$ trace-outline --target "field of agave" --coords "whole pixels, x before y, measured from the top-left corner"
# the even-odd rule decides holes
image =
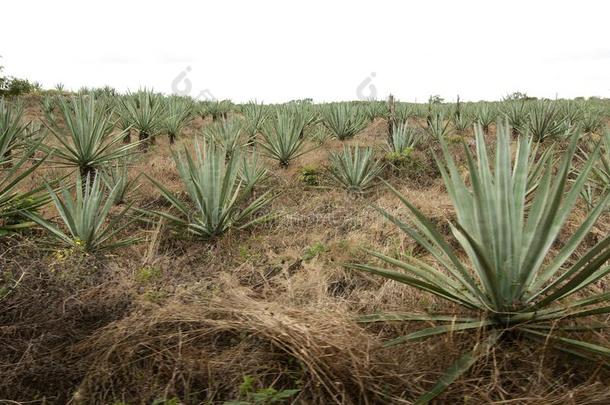
[[[304,100],[275,105],[196,100],[144,91],[121,95],[108,88],[76,93],[53,91],[0,101],[0,376],[0,403],[200,404],[359,403],[610,403],[610,290],[610,129],[610,102],[602,99],[552,100],[513,98],[498,102],[417,103],[368,101],[315,104]]]

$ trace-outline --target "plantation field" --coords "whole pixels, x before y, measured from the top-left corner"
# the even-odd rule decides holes
[[[610,100],[536,100],[517,97],[499,102],[466,103],[370,101],[318,104],[302,101],[276,105],[191,100],[143,91],[125,95],[101,89],[77,94],[49,91],[0,102],[0,403],[91,404],[255,404],[501,403],[598,404],[610,403],[610,294],[607,275],[610,271]]]

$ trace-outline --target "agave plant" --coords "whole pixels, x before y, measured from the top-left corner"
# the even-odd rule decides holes
[[[308,135],[310,139],[318,145],[322,145],[331,139],[332,135],[330,133],[324,125],[314,125]]]
[[[367,125],[366,116],[362,113],[358,107],[345,103],[333,103],[322,109],[322,119],[324,124],[335,137],[340,140],[344,140],[352,137],[363,130]]]
[[[250,102],[242,106],[242,112],[244,116],[245,123],[244,130],[248,138],[248,142],[251,144],[253,143],[256,136],[261,130],[263,124],[267,117],[267,111],[265,106],[254,101]]]
[[[317,109],[315,109],[311,103],[305,102],[293,102],[280,106],[279,110],[285,111],[284,113],[298,116],[302,119],[303,123],[303,128],[316,124],[319,120],[319,115]],[[300,134],[303,136],[303,133]]]
[[[554,149],[553,145],[545,149],[539,154],[540,144],[538,143],[532,146],[529,158],[527,181],[527,189],[526,193],[528,204],[531,200],[531,197],[540,184],[543,177],[545,168],[551,164],[554,158]]]
[[[102,179],[109,191],[116,189],[114,203],[117,205],[124,204],[128,194],[133,192],[141,186],[138,183],[139,175],[131,179],[129,177],[129,172],[130,160],[128,156],[117,160],[101,171]]]
[[[504,104],[503,114],[508,123],[511,127],[514,135],[520,134],[524,131],[526,124],[528,118],[526,105],[524,101],[509,101]]]
[[[80,250],[89,253],[100,252],[132,244],[140,239],[134,238],[114,239],[120,232],[131,224],[133,220],[120,223],[132,206],[127,206],[106,224],[106,220],[113,205],[119,190],[118,186],[114,187],[107,195],[102,185],[101,176],[97,175],[84,178],[78,175],[75,186],[61,185],[58,192],[47,186],[48,192],[68,232],[64,232],[58,227],[38,214],[31,212],[25,212],[26,216],[46,230],[53,239],[52,244]],[[74,188],[75,196],[71,195]]]
[[[27,126],[23,121],[23,107],[19,104],[11,104],[0,97],[0,161],[5,165],[10,165],[13,152],[17,150],[27,147],[28,143],[28,139],[24,136]]]
[[[392,131],[388,140],[388,148],[391,153],[402,154],[415,148],[420,140],[416,128],[410,126],[406,123],[402,123],[400,124],[396,124],[392,127]]]
[[[469,129],[473,125],[475,121],[475,117],[474,117],[469,114],[463,112],[462,114],[456,115],[452,117],[453,124],[455,129],[460,132],[463,132]]]
[[[354,193],[361,193],[370,188],[383,168],[383,165],[374,157],[374,152],[371,148],[353,147],[345,146],[342,152],[336,153],[331,153],[329,157],[330,163],[329,172],[333,179],[340,185],[347,190]]]
[[[23,142],[29,146],[22,147],[22,150],[28,149],[28,147],[35,144],[40,140],[42,140],[45,136],[42,130],[42,124],[38,121],[32,121],[26,124],[25,129],[22,135]]]
[[[243,229],[270,219],[270,214],[265,215],[252,219],[253,215],[269,204],[273,197],[268,191],[253,201],[246,204],[244,201],[247,197],[239,177],[240,162],[237,155],[232,155],[225,163],[225,153],[223,149],[211,144],[202,146],[196,141],[194,148],[194,158],[185,147],[184,152],[180,154],[174,152],[174,159],[181,179],[186,189],[186,193],[194,206],[194,211],[154,179],[149,178],[159,189],[168,202],[184,217],[179,217],[168,213],[155,211],[154,213],[166,219],[179,230],[183,230],[196,237],[206,239],[217,237],[231,228]]]
[[[580,105],[575,102],[571,100],[568,100],[559,105],[559,113],[566,128],[574,128],[579,124],[582,119],[583,115],[583,110]]]
[[[188,123],[191,119],[192,103],[187,99],[176,97],[170,97],[167,101],[165,112],[161,125],[164,132],[168,135],[170,144],[174,144],[177,137]]]
[[[580,194],[581,199],[585,202],[585,209],[589,212],[594,209],[599,197],[604,195],[608,192],[607,188],[600,191],[598,197],[598,192],[595,186],[588,182],[583,188]]]
[[[257,184],[264,180],[268,175],[268,171],[263,162],[260,158],[258,152],[251,152],[253,153],[243,155],[239,172],[239,176],[242,182],[245,186],[246,191],[252,190],[255,186]]]
[[[589,134],[597,132],[603,127],[603,122],[602,115],[596,110],[587,110],[582,114],[580,122],[580,127],[585,134]]]
[[[198,106],[198,112],[202,118],[206,118],[208,116],[212,116],[213,122],[220,118],[227,119],[229,113],[231,109],[231,101],[227,100],[218,101],[216,100],[215,100],[201,102]]]
[[[0,237],[19,230],[33,226],[36,224],[28,220],[24,213],[32,212],[49,201],[48,195],[41,193],[44,187],[36,188],[24,193],[19,191],[19,187],[21,182],[28,177],[45,161],[48,155],[38,160],[28,167],[24,169],[25,165],[29,158],[38,149],[39,143],[31,146],[23,156],[13,166],[7,167],[0,154]]]
[[[42,106],[43,112],[46,116],[53,117],[54,112],[56,107],[55,97],[51,96],[44,96],[42,99]]]
[[[412,110],[412,116],[419,118],[425,118],[428,116],[430,109],[429,111],[430,105],[428,104],[411,104]]]
[[[313,126],[319,122],[318,112],[310,103],[302,102],[292,102],[274,106],[274,114],[270,114],[269,119],[271,119],[280,115],[291,117],[296,121],[300,122],[299,127],[300,125],[301,130],[299,135],[300,139],[305,137],[305,130],[309,127]],[[264,124],[263,129],[264,131]]]
[[[565,119],[561,116],[557,105],[551,102],[539,101],[531,106],[526,123],[527,130],[536,141],[541,142],[550,137],[554,137],[559,135],[564,127]]]
[[[203,134],[207,141],[214,143],[224,149],[227,159],[231,156],[240,148],[244,146],[246,142],[242,139],[243,125],[243,120],[236,118],[229,119],[224,119],[221,121],[215,122],[203,129]]]
[[[49,128],[54,137],[59,141],[60,146],[54,150],[53,160],[64,166],[78,168],[82,177],[93,177],[98,170],[108,164],[128,154],[133,153],[134,147],[138,144],[120,145],[125,133],[112,134],[115,125],[110,119],[110,115],[97,104],[93,96],[86,95],[78,95],[69,103],[62,99],[60,103],[60,108],[65,123],[66,133],[55,122]]]
[[[477,107],[475,114],[476,114],[475,121],[481,125],[484,132],[487,133],[489,132],[489,128],[496,120],[498,116],[498,112],[496,108],[492,104],[488,103],[484,103]]]
[[[164,114],[164,106],[160,97],[156,95],[151,91],[145,89],[134,94],[125,96],[120,99],[123,107],[118,110],[130,124],[134,128],[139,131],[139,140],[143,151],[147,151],[149,143],[154,143],[154,136],[161,130]]]
[[[601,149],[599,157],[596,163],[593,167],[589,180],[591,186],[597,194],[602,195],[606,193],[606,191],[610,190],[610,131],[608,129],[602,133],[601,142]],[[592,155],[595,150],[589,142],[589,144],[580,149],[581,160],[585,161],[592,159]]]
[[[131,143],[131,137],[132,121],[130,117],[129,112],[126,110],[125,105],[119,98],[114,98],[111,108],[111,116],[115,123],[115,127],[124,134],[123,139],[123,143],[127,144]]]
[[[116,89],[108,85],[106,85],[98,88],[94,88],[92,91],[96,98],[113,98],[117,96],[117,92]]]
[[[442,139],[451,134],[450,121],[445,119],[442,113],[438,112],[429,118],[428,122],[428,126],[426,129],[429,135],[437,139]]]
[[[301,136],[305,124],[301,115],[291,114],[285,111],[277,110],[275,119],[268,119],[263,126],[262,135],[262,141],[259,143],[268,157],[278,160],[281,167],[287,167],[291,161],[309,151],[310,150],[303,150],[305,139]]]
[[[408,103],[396,103],[395,110],[395,116],[397,124],[407,123],[408,119],[416,115],[415,107]]]
[[[458,359],[430,391],[418,399],[417,403],[425,403],[435,397],[470,367],[493,346],[510,337],[550,343],[557,349],[590,361],[600,358],[607,363],[610,356],[610,349],[566,335],[572,331],[587,331],[608,326],[591,321],[575,325],[574,320],[610,313],[610,292],[580,294],[610,272],[610,236],[605,238],[588,251],[575,257],[574,253],[598,218],[610,196],[606,195],[591,211],[582,223],[553,257],[547,257],[563,225],[569,217],[594,163],[594,158],[587,160],[569,189],[570,168],[577,144],[574,137],[557,170],[550,164],[546,167],[530,208],[526,210],[528,166],[533,140],[529,137],[521,137],[513,164],[511,163],[510,130],[508,126],[500,126],[495,164],[491,169],[482,129],[478,126],[475,131],[478,163],[468,148],[464,147],[470,171],[469,181],[465,182],[445,144],[441,141],[445,163],[439,162],[439,167],[457,215],[457,222],[451,225],[451,231],[467,255],[467,260],[462,259],[430,221],[397,191],[388,185],[413,216],[414,227],[380,208],[381,213],[433,255],[441,270],[414,256],[402,261],[377,252],[370,252],[379,259],[403,271],[398,271],[367,264],[352,264],[353,268],[385,277],[424,291],[478,313],[480,317],[405,313],[399,314],[380,314],[363,317],[362,321],[369,322],[393,320],[441,322],[440,326],[429,327],[391,340],[385,345],[392,345],[436,335],[480,330],[484,338],[475,348]]]
[[[363,103],[363,113],[369,121],[373,121],[374,119],[379,118],[387,117],[389,113],[388,109],[388,105],[382,101],[371,100]]]

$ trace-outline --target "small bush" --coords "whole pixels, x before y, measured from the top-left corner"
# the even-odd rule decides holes
[[[300,167],[298,174],[300,181],[309,186],[315,186],[319,185],[319,180],[320,172],[318,167],[310,165]]]

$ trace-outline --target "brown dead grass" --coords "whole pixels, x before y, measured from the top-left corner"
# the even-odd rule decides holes
[[[294,307],[252,298],[249,290],[230,282],[225,284],[213,286],[227,292],[210,296],[210,291],[192,292],[162,307],[143,313],[136,313],[106,327],[78,345],[76,351],[90,358],[90,370],[85,376],[76,393],[80,401],[102,403],[120,396],[129,403],[148,403],[159,396],[189,398],[191,403],[239,398],[238,388],[245,375],[254,376],[259,387],[301,388],[298,401],[308,403],[363,403],[378,402],[389,384],[400,386],[403,382],[368,354],[377,342],[342,314],[326,310]],[[125,390],[124,381],[130,381],[131,390]],[[385,375],[384,379],[372,378],[373,374]]]

